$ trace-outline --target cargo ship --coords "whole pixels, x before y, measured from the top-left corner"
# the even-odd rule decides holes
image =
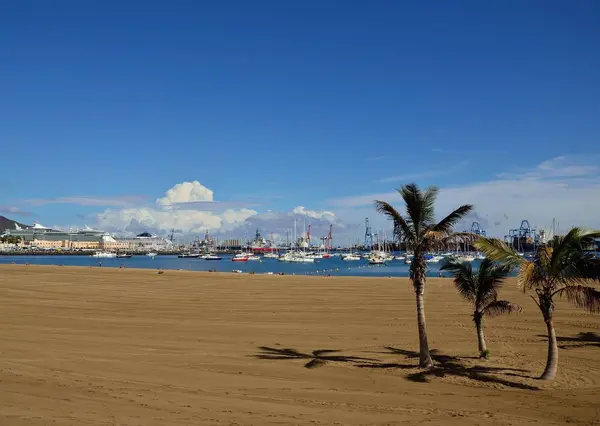
[[[258,229],[257,228],[254,240],[251,242],[250,247],[251,251],[255,253],[266,253],[275,252],[279,249],[275,246],[273,241],[269,241],[262,237]]]

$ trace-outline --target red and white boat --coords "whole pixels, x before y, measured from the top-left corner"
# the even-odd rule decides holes
[[[240,254],[236,254],[232,259],[233,262],[247,262],[248,260],[249,259],[247,254],[245,253],[238,253]]]
[[[261,235],[257,228],[255,238],[252,242],[250,248],[253,253],[269,253],[277,251],[279,249],[274,245],[273,241],[268,241],[263,237]]]

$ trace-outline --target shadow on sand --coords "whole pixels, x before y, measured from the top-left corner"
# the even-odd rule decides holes
[[[497,376],[497,374],[503,374],[526,378],[532,377],[517,373],[525,373],[528,370],[503,367],[494,367],[482,365],[467,366],[462,362],[460,357],[445,355],[434,349],[430,351],[431,356],[434,362],[434,366],[428,369],[423,369],[417,372],[409,374],[406,378],[411,381],[416,382],[425,383],[429,382],[431,377],[444,377],[449,376],[462,377],[481,382],[498,384],[509,387],[530,390],[540,390],[537,387],[521,383],[511,381],[507,379]],[[386,347],[387,353],[402,355],[409,359],[419,359],[419,352],[390,347]]]
[[[303,353],[291,348],[277,348],[260,346],[261,353],[253,356],[260,359],[279,360],[307,360],[304,368],[312,368],[319,367],[329,362],[348,363],[359,364],[357,363],[376,361],[373,359],[360,357],[339,355],[340,350],[328,349],[321,349],[315,350],[309,353]]]
[[[568,349],[584,347],[600,347],[600,334],[593,332],[580,332],[577,336],[573,337],[557,337],[557,340],[559,343],[558,347],[562,349]],[[538,337],[545,338],[545,341],[547,341],[547,335],[538,335]]]
[[[533,378],[522,373],[528,370],[509,368],[484,366],[480,365],[468,366],[461,362],[461,358],[442,354],[435,350],[430,351],[435,364],[433,368],[425,369],[419,369],[417,363],[388,363],[372,358],[340,355],[339,350],[327,349],[321,349],[310,352],[302,352],[289,348],[277,348],[260,346],[260,353],[253,355],[255,358],[271,360],[306,360],[304,368],[313,368],[322,366],[329,362],[347,363],[359,368],[419,370],[406,376],[409,381],[424,383],[430,382],[430,377],[442,377],[451,376],[462,377],[481,382],[497,384],[513,388],[532,390],[540,390],[537,387],[508,380],[496,375],[501,374],[524,378]],[[410,360],[418,359],[420,355],[416,352],[392,347],[386,347],[386,352],[378,352],[383,354],[401,355]],[[465,357],[464,359],[478,359],[474,357]]]

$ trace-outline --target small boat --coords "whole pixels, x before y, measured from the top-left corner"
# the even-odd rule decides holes
[[[117,256],[117,254],[112,252],[98,251],[94,253],[93,252],[92,257],[97,258],[116,258]]]
[[[376,265],[378,265],[385,264],[385,260],[383,258],[379,257],[371,257],[373,258],[369,258],[369,264]]]
[[[157,256],[159,254],[155,252],[150,252],[146,254],[146,256],[153,257]]]
[[[342,255],[342,260],[347,261],[358,261],[361,259],[358,255],[350,253],[351,254],[348,254]]]
[[[247,258],[249,261],[256,261],[261,259],[261,257],[256,255],[248,255]]]
[[[218,256],[214,254],[208,254],[201,256],[202,259],[207,260],[222,260],[222,257]]]
[[[240,254],[236,254],[232,259],[233,262],[244,262],[248,261],[248,255],[244,253],[238,253]]]
[[[200,255],[201,254],[193,253],[182,253],[177,256],[179,258],[198,258]]]
[[[266,260],[268,258],[274,259],[278,259],[279,257],[279,255],[275,252],[265,252],[263,256]]]
[[[322,259],[323,257],[323,255],[321,254],[309,254],[311,253],[307,254],[304,256],[310,258],[315,259]]]
[[[241,273],[244,271],[237,269],[232,270],[233,273]]]
[[[117,253],[116,257],[119,258],[131,258],[133,255],[132,254],[122,253]]]

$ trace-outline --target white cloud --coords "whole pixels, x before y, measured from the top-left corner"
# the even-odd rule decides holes
[[[291,211],[295,214],[309,216],[307,217],[318,219],[325,219],[333,222],[336,218],[334,213],[330,211],[317,211],[305,209],[305,206],[297,206]]]
[[[330,224],[334,224],[337,230],[348,229],[336,216],[333,212],[312,210],[299,206],[288,212],[269,211],[259,214],[256,210],[246,207],[241,207],[241,202],[222,202],[214,201],[214,192],[196,181],[179,183],[167,191],[164,197],[156,199],[156,206],[127,207],[120,209],[107,209],[97,216],[96,227],[112,232],[120,232],[138,233],[144,231],[155,233],[168,233],[172,228],[186,234],[200,234],[206,231],[222,236],[249,237],[259,228],[266,233],[275,233],[280,236],[285,235],[287,231],[292,229],[296,217],[299,233],[302,226],[310,224],[316,236],[328,232]]]
[[[597,212],[600,211],[600,176],[597,169],[594,165],[577,162],[568,157],[559,157],[543,162],[528,172],[517,174],[502,174],[501,178],[457,187],[441,188],[436,206],[436,210],[440,217],[462,204],[474,204],[478,217],[489,225],[488,234],[502,236],[511,228],[517,228],[523,219],[528,219],[532,226],[549,229],[554,218],[561,223],[561,230],[569,229],[572,225],[600,228],[600,217]],[[382,193],[354,196],[330,200],[330,205],[351,209],[372,205],[374,199],[384,200],[400,206],[401,198],[397,192]]]
[[[112,231],[128,231],[134,233],[144,229],[153,232],[167,232],[172,229],[176,229],[191,233],[200,233],[208,230],[212,232],[223,229],[233,229],[249,217],[258,213],[254,210],[246,208],[235,209],[229,208],[231,204],[224,203],[219,209],[214,209],[213,205],[218,203],[214,201],[213,191],[205,187],[197,181],[178,183],[167,191],[164,196],[156,200],[156,207],[130,207],[122,209],[107,209],[102,213],[97,215],[97,227]]]
[[[175,185],[167,191],[164,197],[160,198],[156,201],[157,204],[163,206],[167,206],[179,203],[199,202],[206,201],[210,202],[214,201],[213,191],[207,188],[197,181],[190,182],[183,182]]]

